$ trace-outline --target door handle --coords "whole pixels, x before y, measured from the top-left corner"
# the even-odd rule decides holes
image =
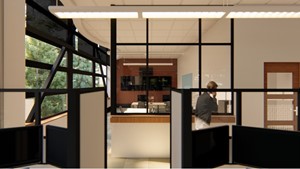
[[[298,115],[298,107],[297,105],[294,111],[297,117]]]

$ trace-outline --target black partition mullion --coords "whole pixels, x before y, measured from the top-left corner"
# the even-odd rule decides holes
[[[148,45],[149,41],[149,20],[147,17],[146,22],[146,73],[147,71],[146,78],[146,98],[147,96],[146,103],[146,113],[149,113],[149,103],[148,105],[149,99],[149,85],[150,87],[149,82],[149,43]]]
[[[232,91],[234,88],[234,19],[231,19],[230,22],[230,44],[231,42],[230,48],[231,46],[230,52],[231,56],[230,61],[230,69],[231,67],[230,73],[231,85],[230,83],[231,87],[230,87]],[[234,93],[235,92],[231,91],[231,114],[234,114]]]
[[[117,72],[116,60],[117,56],[117,20],[115,19],[111,19],[111,83],[112,81],[111,86],[111,112],[112,114],[116,114],[116,105],[117,107],[116,101],[117,97],[116,92],[116,88],[117,78],[116,80]]]
[[[201,77],[202,71],[202,44],[201,46],[202,40],[202,21],[200,18],[198,21],[198,44],[199,42],[198,51],[198,80],[199,78],[198,82],[199,94],[200,96],[201,92],[200,90],[202,87],[202,75]]]

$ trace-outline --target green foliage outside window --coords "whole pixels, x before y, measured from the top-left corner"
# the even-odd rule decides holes
[[[54,63],[59,54],[61,49],[41,41],[26,35],[25,40],[25,58],[29,60],[50,64]],[[65,94],[61,95],[46,96],[43,102],[41,107],[42,111],[42,118],[67,110],[66,96]],[[46,80],[49,75],[50,71],[49,70],[27,67],[26,68],[26,88],[32,88],[34,89],[39,88],[43,88]],[[79,74],[73,74],[73,88],[89,88],[93,87],[92,76],[83,75]],[[58,71],[55,75],[49,88],[56,89],[67,89],[67,73]],[[92,72],[92,62],[89,60],[74,54],[73,63],[73,68],[78,69],[84,71]],[[66,53],[60,65],[60,66],[65,67],[67,66]]]

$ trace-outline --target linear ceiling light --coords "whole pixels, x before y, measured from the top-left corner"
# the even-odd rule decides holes
[[[55,15],[60,18],[139,18],[139,16],[145,18],[220,18],[224,17],[229,18],[300,18],[300,5],[237,5],[235,6],[137,6],[71,6],[49,6],[49,11]]]
[[[298,5],[261,5],[257,6],[255,5],[247,6],[249,5],[246,5],[242,6],[234,6],[229,9],[226,18],[300,18],[300,6]]]
[[[53,14],[60,18],[66,19],[67,18],[138,18],[138,12],[134,11],[126,10],[121,11],[120,9],[116,8],[109,9],[109,7],[94,7],[96,6],[91,7],[81,6],[82,7],[76,6],[72,7],[60,6],[49,6],[49,11]]]
[[[152,66],[173,66],[173,63],[150,63],[147,65]],[[124,66],[146,66],[146,63],[123,63]]]
[[[142,17],[145,18],[222,18],[225,13],[226,12],[142,12]]]
[[[300,12],[231,12],[225,17],[228,18],[300,18]]]

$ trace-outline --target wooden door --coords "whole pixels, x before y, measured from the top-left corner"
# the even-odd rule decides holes
[[[297,106],[297,92],[264,92],[264,124],[265,128],[270,128],[286,130],[297,130],[297,110],[296,112]],[[264,63],[264,88],[272,88],[274,89],[279,88],[290,89],[295,88],[299,88],[299,63]]]

